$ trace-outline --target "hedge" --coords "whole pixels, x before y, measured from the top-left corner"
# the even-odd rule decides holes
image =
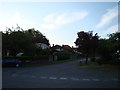
[[[43,55],[39,56],[7,56],[3,57],[3,61],[5,59],[14,59],[27,60],[49,60],[49,56],[47,55]]]
[[[72,53],[68,52],[62,51],[64,52],[58,52],[54,54],[56,55],[58,60],[65,60],[70,59],[71,54]]]

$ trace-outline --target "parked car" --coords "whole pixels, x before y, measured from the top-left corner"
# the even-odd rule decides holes
[[[21,61],[17,59],[6,59],[2,60],[2,64],[3,68],[5,66],[13,66],[17,67],[21,66]]]

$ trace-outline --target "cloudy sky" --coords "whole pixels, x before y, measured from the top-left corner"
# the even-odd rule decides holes
[[[71,46],[75,46],[75,44],[74,43],[77,37],[77,32],[82,31],[93,31],[94,33],[98,33],[99,36],[101,36],[101,38],[107,38],[107,34],[113,33],[117,31],[118,31],[118,3],[116,2],[18,2],[1,2],[0,5],[0,31],[5,31],[5,26],[9,27],[11,28],[16,26],[16,24],[17,24],[24,29],[34,28],[37,30],[38,30],[44,34],[49,40],[51,45],[53,44],[57,44],[61,45],[63,44],[67,44]]]

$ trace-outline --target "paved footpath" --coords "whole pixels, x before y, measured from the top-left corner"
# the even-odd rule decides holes
[[[77,59],[76,61],[59,64],[43,66],[29,67],[11,68],[3,68],[3,73],[2,77],[3,77],[2,83],[3,81],[3,88],[117,88],[119,87],[118,82],[119,82],[118,77],[118,73],[114,72],[101,71],[93,70],[78,66],[79,61]]]

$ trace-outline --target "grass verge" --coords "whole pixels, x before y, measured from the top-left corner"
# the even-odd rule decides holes
[[[24,67],[29,66],[39,66],[50,65],[63,63],[67,62],[76,61],[73,59],[69,59],[67,60],[63,60],[51,62],[41,63],[33,63],[25,64],[21,65]]]
[[[112,65],[107,64],[99,65],[95,62],[89,62],[87,63],[82,64],[79,66],[84,67],[89,69],[98,70],[106,71],[115,72],[119,72],[120,74],[120,66]]]
[[[88,68],[96,70],[100,70],[107,71],[116,72],[120,72],[119,68],[115,68],[105,67],[101,67],[89,66]]]

